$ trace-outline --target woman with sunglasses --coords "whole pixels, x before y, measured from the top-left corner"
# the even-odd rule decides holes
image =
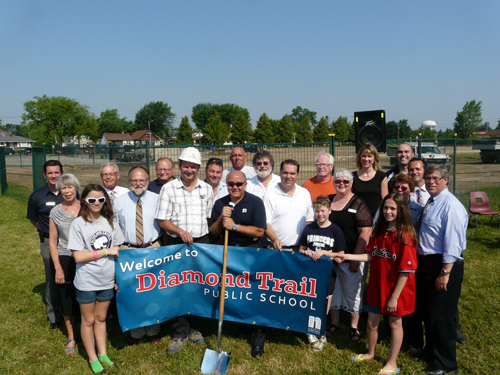
[[[372,216],[364,200],[357,196],[352,191],[353,175],[346,169],[337,169],[334,175],[334,182],[336,194],[330,195],[332,212],[329,217],[330,221],[340,227],[344,235],[347,247],[345,254],[360,254],[364,253],[372,231]],[[352,261],[347,263],[338,264],[336,283],[331,302],[331,322],[327,327],[327,333],[332,333],[339,329],[340,319],[340,310],[342,309],[350,313],[350,337],[352,341],[359,341],[360,335],[358,328],[359,318],[363,308],[362,301],[364,289],[366,282],[366,264]]]
[[[76,299],[79,303],[82,316],[81,329],[81,335],[89,360],[89,365],[94,374],[105,374],[103,365],[117,367],[117,365],[108,358],[106,348],[106,315],[110,302],[114,295],[113,291],[115,274],[114,269],[114,258],[118,256],[119,246],[125,241],[119,226],[116,222],[109,197],[102,186],[95,184],[88,184],[82,193],[80,215],[71,225],[68,248],[72,250],[77,265],[75,280]],[[98,353],[97,355],[94,347],[97,347]]]
[[[78,311],[73,281],[75,276],[76,264],[71,250],[68,250],[68,239],[71,225],[78,215],[80,208],[80,203],[77,199],[78,190],[80,186],[78,179],[72,174],[67,173],[60,176],[55,185],[57,189],[64,199],[62,203],[56,206],[50,211],[49,226],[49,242],[50,252],[53,263],[55,279],[61,298],[62,308],[67,335],[64,351],[67,355],[72,355],[76,353],[76,343],[74,333],[74,316]]]

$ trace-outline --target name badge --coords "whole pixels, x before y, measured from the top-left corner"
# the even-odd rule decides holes
[[[56,202],[46,202],[46,206],[55,206],[56,204]]]
[[[350,208],[349,207],[348,212],[353,213],[357,213],[357,210],[355,209]]]

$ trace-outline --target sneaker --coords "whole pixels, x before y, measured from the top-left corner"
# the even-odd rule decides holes
[[[321,351],[327,344],[327,340],[325,336],[322,336],[321,338],[314,343],[313,342],[312,347],[313,351]]]
[[[205,339],[204,338],[200,332],[196,330],[191,328],[190,331],[190,335],[188,336],[189,340],[193,342],[195,345],[199,346],[204,344],[205,343]]]
[[[181,349],[187,342],[188,338],[187,337],[185,338],[173,338],[168,347],[166,351],[168,355],[169,354],[173,354],[178,353]]]

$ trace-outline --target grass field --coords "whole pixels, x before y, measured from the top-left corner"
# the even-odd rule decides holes
[[[79,341],[77,355],[69,357],[64,354],[65,331],[50,329],[46,319],[43,298],[45,288],[42,262],[38,248],[38,238],[34,229],[25,217],[30,188],[11,184],[5,196],[0,197],[0,230],[2,234],[0,272],[0,374],[90,374],[83,345]],[[497,217],[489,226],[489,217],[481,217],[479,229],[475,228],[475,218],[468,232],[468,247],[465,253],[465,276],[460,302],[461,324],[470,343],[457,347],[459,366],[462,374],[498,374],[500,338],[500,259],[499,254],[500,234]],[[224,324],[223,350],[233,352],[228,374],[375,374],[383,365],[389,354],[389,349],[381,345],[378,349],[378,358],[370,363],[352,364],[350,359],[354,354],[364,352],[366,344],[365,331],[367,317],[363,317],[360,326],[363,338],[359,343],[352,343],[348,338],[348,321],[344,320],[342,327],[329,341],[328,345],[321,353],[314,353],[309,349],[305,335],[273,330],[267,336],[266,353],[260,361],[250,357],[249,335],[240,334],[236,325],[229,323]],[[178,355],[168,356],[164,353],[172,337],[169,323],[162,324],[162,342],[156,346],[145,343],[132,347],[125,346],[128,335],[122,333],[116,320],[109,320],[108,325],[108,355],[121,366],[107,372],[113,374],[199,374],[205,348],[198,348],[189,343]],[[421,374],[425,365],[413,361],[406,353],[404,348],[399,359],[402,374]],[[216,347],[216,321],[206,320],[202,330],[212,348]],[[488,193],[493,208],[498,208],[500,203],[500,187],[489,187],[484,189]],[[458,197],[468,208],[468,194],[462,194]],[[342,314],[343,319],[347,318],[347,314]]]

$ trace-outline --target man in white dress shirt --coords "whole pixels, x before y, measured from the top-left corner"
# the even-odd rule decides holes
[[[115,198],[121,195],[128,193],[130,190],[127,188],[116,185],[120,177],[119,167],[114,163],[108,163],[101,166],[100,171],[100,175],[104,188],[113,203]]]
[[[424,172],[427,165],[423,159],[417,158],[413,158],[409,163],[408,167],[409,175],[413,178],[415,185],[415,189],[413,193],[410,197],[411,201],[416,203],[423,207],[424,207],[431,195],[427,191],[425,185],[424,176]]]
[[[275,163],[274,158],[270,152],[266,150],[259,150],[254,155],[252,162],[257,175],[248,180],[246,190],[262,199],[267,190],[271,189],[278,184],[281,180],[279,176],[273,173]]]

